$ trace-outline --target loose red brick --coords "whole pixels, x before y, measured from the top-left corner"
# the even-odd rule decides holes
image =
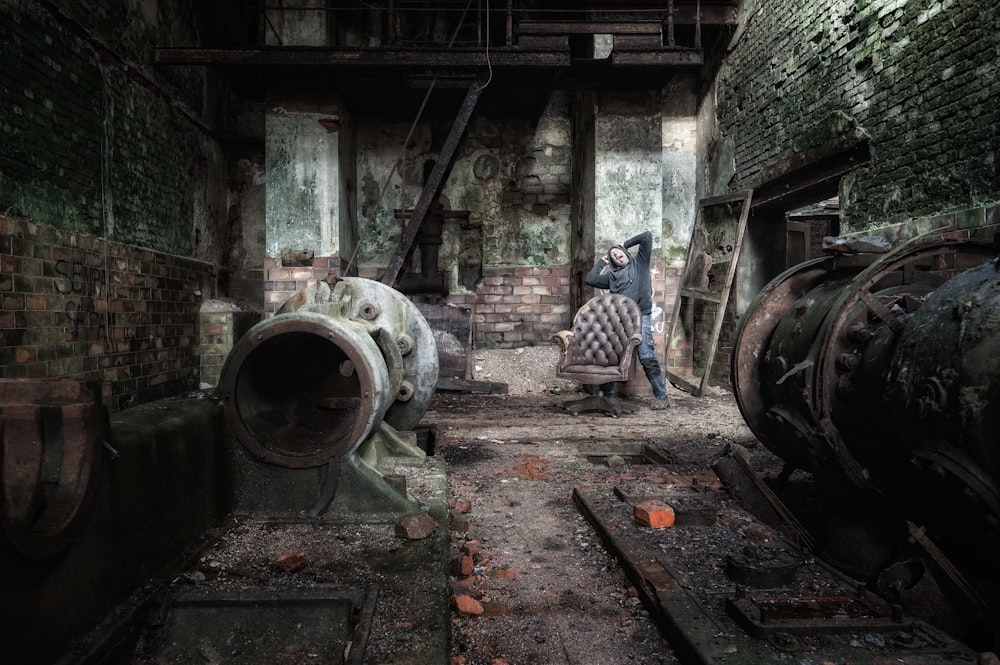
[[[301,569],[305,566],[305,554],[301,552],[295,553],[287,553],[278,557],[277,562],[278,565],[284,572],[291,573],[295,572]]]
[[[432,534],[437,528],[437,522],[425,510],[417,513],[413,513],[401,516],[397,521],[394,528],[396,535],[401,538],[411,540],[415,540],[425,538]]]
[[[637,522],[644,526],[655,528],[669,527],[673,525],[675,520],[675,514],[673,508],[664,502],[656,500],[651,500],[634,505],[633,514]]]
[[[452,595],[452,603],[457,613],[462,616],[478,616],[484,614],[484,609],[481,603],[470,596],[466,595]]]
[[[451,562],[451,570],[453,575],[465,577],[472,575],[474,571],[474,562],[472,557],[467,555],[454,557]]]

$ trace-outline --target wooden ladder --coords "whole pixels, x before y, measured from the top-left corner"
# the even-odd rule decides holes
[[[739,257],[753,193],[748,191],[704,199],[700,201],[683,272],[680,280],[669,332],[666,339],[666,374],[672,384],[696,397],[702,395],[707,385],[714,360]],[[714,321],[708,340],[699,340],[698,320],[695,316],[700,307],[705,312],[704,303],[716,304]],[[670,371],[679,355],[688,345],[690,349],[692,370],[691,375]]]

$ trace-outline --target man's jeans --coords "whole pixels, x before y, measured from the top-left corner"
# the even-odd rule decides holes
[[[650,314],[642,314],[642,341],[638,348],[638,357],[652,388],[655,398],[660,399],[667,397],[665,382],[656,354],[652,332]]]

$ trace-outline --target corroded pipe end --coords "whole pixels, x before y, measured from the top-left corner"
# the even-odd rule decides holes
[[[219,392],[229,425],[242,444],[256,457],[283,466],[298,468],[317,466],[356,448],[382,419],[392,399],[389,376],[380,351],[367,330],[348,321],[312,312],[295,312],[280,315],[257,324],[235,346],[223,369]]]

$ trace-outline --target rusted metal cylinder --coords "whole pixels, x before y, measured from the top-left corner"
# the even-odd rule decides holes
[[[816,520],[823,556],[861,579],[874,579],[916,542],[957,599],[950,611],[960,612],[971,633],[998,634],[995,558],[1000,541],[1000,278],[996,243],[930,237],[915,241],[883,256],[822,258],[792,268],[768,284],[745,314],[734,345],[733,391],[745,419],[762,443],[787,462],[785,477],[796,467],[810,472],[816,497],[831,510]],[[915,601],[909,608],[920,613],[924,601]]]
[[[287,467],[302,468],[317,466],[353,451],[384,421],[398,430],[413,429],[427,409],[438,378],[438,358],[433,333],[416,306],[397,291],[376,281],[357,278],[341,278],[329,281],[321,281],[296,294],[273,317],[257,324],[240,339],[227,359],[220,378],[219,392],[229,424],[241,443],[257,458]]]
[[[900,337],[887,377],[893,421],[898,424],[900,444],[918,463],[955,479],[971,495],[986,503],[993,514],[1000,518],[1000,348],[1000,258],[964,272],[940,287],[912,317]]]
[[[993,245],[981,242],[924,237],[885,255],[855,255],[813,260],[791,268],[766,286],[744,315],[738,330],[733,359],[733,391],[745,420],[763,444],[795,467],[812,471],[836,469],[857,486],[869,489],[896,482],[901,465],[909,462],[908,446],[900,441],[900,435],[913,419],[886,377],[893,363],[917,364],[928,363],[926,372],[934,373],[931,358],[893,359],[898,347],[919,346],[912,343],[901,346],[901,339],[922,333],[909,331],[919,324],[923,303],[963,270],[989,262],[996,255]],[[1000,408],[994,392],[986,409],[994,412]],[[927,343],[957,350],[954,343],[941,340]],[[962,281],[949,287],[967,292],[971,288]]]

